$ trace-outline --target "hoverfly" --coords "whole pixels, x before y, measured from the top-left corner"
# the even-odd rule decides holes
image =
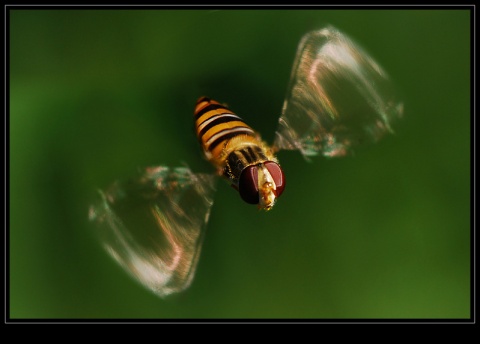
[[[397,100],[388,76],[372,58],[348,37],[332,27],[306,33],[299,44],[273,145],[267,145],[253,129],[225,106],[204,96],[197,101],[194,113],[196,132],[206,157],[218,169],[216,174],[225,177],[245,201],[266,210],[271,209],[285,187],[285,177],[275,155],[280,150],[299,150],[305,158],[321,154],[327,157],[340,157],[349,154],[357,144],[378,141],[383,135],[392,131],[392,123],[403,115],[403,104]],[[100,193],[101,200],[89,208],[89,218],[98,225],[103,245],[113,258],[138,281],[161,297],[186,289],[193,279],[212,205],[215,188],[216,175],[195,173],[186,167],[157,166],[143,169],[138,176],[124,182],[118,181]]]

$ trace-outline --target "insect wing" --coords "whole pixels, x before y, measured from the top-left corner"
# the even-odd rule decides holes
[[[123,268],[150,290],[162,297],[183,290],[189,286],[194,276],[213,199],[215,176],[205,174],[194,174],[187,168],[170,168],[162,166],[144,169],[139,176],[126,182],[116,182],[107,191],[100,191],[100,203],[90,206],[89,218],[96,223],[101,242],[107,251]]]
[[[274,143],[275,149],[299,149],[305,157],[321,154],[331,157],[343,156],[351,152],[352,147],[360,143],[378,141],[384,134],[392,131],[392,123],[402,115],[403,105],[395,99],[395,92],[387,75],[379,65],[349,38],[334,28],[330,27],[324,29],[307,33],[300,42],[295,60]]]

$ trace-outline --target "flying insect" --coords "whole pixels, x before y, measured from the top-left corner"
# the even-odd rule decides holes
[[[308,160],[311,156],[342,157],[350,154],[357,145],[380,140],[384,135],[393,132],[392,125],[403,116],[403,105],[398,99],[388,75],[365,51],[339,30],[330,26],[305,34],[299,43],[274,141],[270,146],[262,140],[261,136],[240,117],[220,102],[204,97],[198,98],[194,111],[195,131],[206,158],[214,167],[217,173],[194,173],[187,167],[156,166],[142,169],[138,175],[126,181],[116,181],[109,188],[99,191],[100,200],[89,207],[89,219],[97,225],[102,244],[112,257],[139,282],[161,297],[184,290],[190,285],[194,276],[214,199],[216,181],[220,175],[237,190],[243,200],[265,210],[270,210],[285,190],[286,179],[276,154],[282,150],[297,150]]]

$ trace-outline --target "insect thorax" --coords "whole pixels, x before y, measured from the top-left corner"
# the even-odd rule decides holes
[[[234,186],[238,186],[238,182],[241,174],[244,169],[249,166],[254,165],[268,161],[273,161],[277,162],[277,160],[266,145],[261,141],[257,143],[251,142],[244,143],[237,146],[228,152],[226,153],[224,162],[221,171],[222,175],[230,181]]]

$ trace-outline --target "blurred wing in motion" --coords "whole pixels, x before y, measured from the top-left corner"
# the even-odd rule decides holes
[[[351,152],[351,148],[360,143],[378,141],[384,134],[392,131],[391,126],[393,121],[402,116],[404,106],[396,100],[392,85],[387,75],[378,64],[350,39],[334,28],[329,27],[324,29],[307,33],[300,42],[295,60],[274,143],[274,149],[299,149],[305,157],[321,154],[330,157],[343,156]]]
[[[120,265],[150,290],[162,297],[183,290],[189,286],[194,276],[213,199],[215,175],[194,174],[187,168],[170,168],[162,166],[144,169],[139,176],[127,182],[116,182],[107,191],[100,191],[101,198],[99,203],[91,206],[88,217],[98,225],[98,230],[103,246]]]

